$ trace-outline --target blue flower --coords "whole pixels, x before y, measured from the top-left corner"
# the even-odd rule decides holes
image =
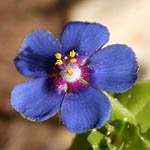
[[[56,114],[60,110],[62,122],[66,128],[72,132],[81,133],[93,128],[99,128],[104,125],[104,123],[110,119],[111,113],[111,105],[107,97],[101,90],[117,93],[126,91],[132,87],[137,77],[136,73],[137,71],[137,64],[135,55],[132,50],[132,49],[125,45],[117,44],[112,45],[102,48],[109,38],[109,33],[106,27],[95,23],[71,22],[66,25],[61,34],[60,42],[49,32],[42,30],[33,32],[26,37],[22,46],[15,60],[15,64],[19,72],[25,76],[30,77],[34,79],[21,84],[15,87],[12,92],[11,99],[11,103],[14,109],[22,114],[25,118],[39,122],[46,120]]]

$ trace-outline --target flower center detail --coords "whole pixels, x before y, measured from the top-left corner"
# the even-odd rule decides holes
[[[65,68],[61,71],[60,72],[61,77],[67,82],[74,82],[78,80],[80,80],[81,76],[81,70],[77,64],[71,65],[68,64],[66,67],[63,67]]]
[[[64,56],[60,53],[56,53],[55,55],[56,60],[57,59],[55,63],[54,71],[53,73],[59,76],[53,76],[55,77],[53,81],[54,81],[57,87],[59,92],[70,92],[75,90],[81,87],[85,87],[86,86],[85,83],[82,82],[82,80],[87,80],[85,81],[89,82],[89,69],[87,64],[84,64],[85,61],[86,60],[81,57],[78,56],[78,54],[76,54],[75,50],[71,50],[67,56]]]
[[[66,59],[67,61],[68,59],[68,58],[66,55],[62,61],[62,57],[61,53],[56,53],[55,56],[57,60],[55,64],[56,65],[62,65]],[[73,57],[77,56],[76,55],[76,53],[73,49],[72,52],[71,50],[69,56],[70,56],[69,60],[71,64],[78,62],[77,61],[77,59]],[[64,60],[64,61],[63,62],[63,60]]]
[[[68,75],[72,76],[72,70],[69,68],[67,71]]]
[[[75,82],[75,81],[80,79],[81,73],[80,67],[79,67],[77,63],[77,59],[75,58],[76,54],[75,50],[71,50],[69,54],[69,56],[67,56],[61,57],[63,56],[59,53],[56,53],[55,56],[57,60],[55,64],[56,65],[58,65],[61,70],[59,73],[63,79],[67,82]]]

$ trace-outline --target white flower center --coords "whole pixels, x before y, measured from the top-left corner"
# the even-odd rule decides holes
[[[80,79],[81,75],[81,70],[77,64],[71,65],[68,64],[63,71],[60,72],[60,74],[65,81],[68,82],[74,82]]]

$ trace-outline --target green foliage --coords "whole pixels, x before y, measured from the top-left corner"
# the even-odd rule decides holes
[[[73,143],[71,148],[68,150],[124,150],[146,150],[150,149],[150,121],[149,117],[150,113],[150,81],[146,81],[142,82],[137,82],[133,87],[133,88],[128,91],[124,93],[115,94],[111,94],[105,93],[108,97],[111,102],[112,106],[112,115],[110,121],[105,124],[101,129],[94,129],[85,134],[83,134],[77,135]]]
[[[101,141],[103,140],[104,136],[103,134],[97,131],[96,132],[96,128],[94,132],[93,130],[89,135],[87,139],[88,141],[92,146],[93,150],[100,150],[99,146]]]
[[[133,124],[136,125],[137,123],[135,118],[133,114],[125,107],[118,101],[118,99],[113,97],[106,93],[105,94],[109,99],[112,105],[112,113],[110,121],[118,120],[122,120],[123,122],[128,121]]]
[[[115,97],[117,97],[122,105],[123,105],[133,114],[135,119],[136,119],[138,124],[140,125],[141,129],[142,132],[146,132],[150,127],[150,121],[148,116],[150,115],[150,81],[146,81],[142,82],[138,82],[134,85],[132,89],[127,92],[120,94],[116,94]]]
[[[88,143],[87,139],[90,133],[91,132],[88,132],[84,134],[77,134],[70,149],[68,150],[92,150],[92,148],[90,144]]]

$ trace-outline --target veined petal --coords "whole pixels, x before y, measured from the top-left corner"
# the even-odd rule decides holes
[[[47,32],[48,31],[41,30],[33,32],[26,37],[19,53],[18,56],[15,61],[16,66],[19,71],[25,76],[29,77],[33,77],[33,78],[45,75],[49,71],[51,64],[55,62],[56,60],[54,56],[55,53],[60,52],[61,52],[61,47],[59,42],[52,34]],[[30,69],[33,68],[32,66],[33,66],[37,69]],[[25,65],[24,66],[24,67],[21,66]]]
[[[126,91],[132,87],[135,82],[137,78],[137,64],[136,57],[132,49],[125,45],[117,44],[115,45],[111,45],[107,47],[96,53],[96,54],[92,59],[90,63],[92,64],[92,69],[94,70],[92,76],[94,86],[95,86],[98,88],[106,91],[115,93],[122,92]]]
[[[46,120],[54,115],[58,112],[63,96],[62,94],[58,94],[52,82],[48,79],[43,78],[39,78],[37,79],[28,81],[16,86],[13,90],[11,94],[11,103],[14,109],[22,114],[28,119],[30,119],[38,122]]]
[[[63,48],[63,50],[67,52],[74,49],[77,53],[83,54],[87,56],[89,56],[95,52],[95,51],[101,47],[108,41],[109,37],[109,33],[106,27],[103,26],[99,24],[94,23],[76,22],[72,22],[68,23],[62,32],[61,37],[61,41]]]
[[[85,89],[81,90],[76,93],[71,94],[66,96],[63,101],[61,108],[61,115],[62,121],[66,128],[72,132],[81,133],[85,132],[90,129],[95,128],[99,128],[104,125],[105,122],[109,120],[111,113],[111,105],[107,97],[101,92],[89,86]]]

